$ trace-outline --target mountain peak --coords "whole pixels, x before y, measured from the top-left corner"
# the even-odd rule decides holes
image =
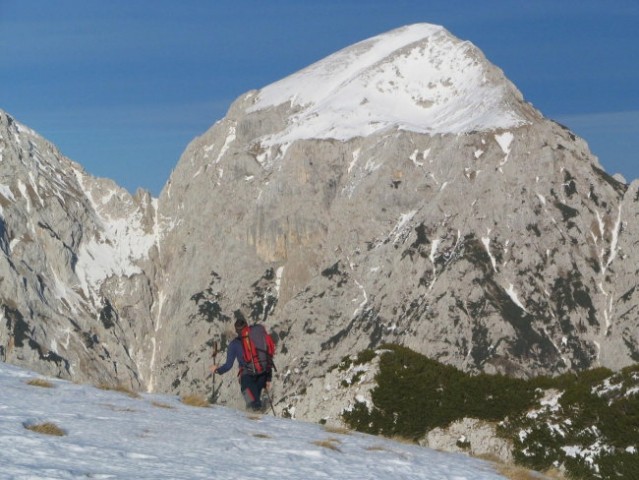
[[[442,27],[423,23],[403,27],[352,45],[258,91],[251,112],[288,103],[295,111],[286,130],[270,138],[270,143],[284,143],[303,138],[333,138],[341,140],[368,135],[387,128],[394,128],[428,134],[450,134],[510,128],[530,122],[532,109],[524,103],[519,92],[504,76],[502,72],[487,61],[479,50],[469,42],[459,40]]]

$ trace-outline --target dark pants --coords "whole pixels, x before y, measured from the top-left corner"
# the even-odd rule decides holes
[[[267,372],[259,375],[252,375],[248,374],[240,376],[240,381],[241,391],[246,403],[247,408],[258,410],[262,409],[261,394],[267,383]]]

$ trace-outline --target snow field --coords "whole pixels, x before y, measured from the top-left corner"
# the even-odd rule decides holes
[[[448,454],[363,434],[328,430],[319,425],[242,412],[219,406],[201,408],[185,406],[175,397],[147,394],[134,398],[121,393],[50,379],[52,389],[27,384],[39,375],[5,364],[0,364],[0,478],[14,480],[98,478],[103,479],[298,479],[302,478],[377,479],[489,480],[502,478],[489,463],[461,455]],[[63,437],[45,435],[27,430],[24,425],[53,422],[67,432]]]

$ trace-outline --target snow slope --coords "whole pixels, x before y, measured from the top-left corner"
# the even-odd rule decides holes
[[[448,454],[360,434],[331,433],[319,425],[275,418],[271,416],[257,416],[221,407],[201,408],[185,406],[175,397],[145,395],[135,399],[121,393],[50,379],[54,388],[44,388],[27,384],[36,374],[5,364],[0,365],[0,479],[26,480],[91,478],[110,479],[297,479],[301,478],[378,479],[488,480],[504,478],[496,473],[488,463],[460,455]],[[25,425],[52,421],[67,432],[61,437],[43,435],[26,429]],[[313,443],[328,442],[333,448]]]
[[[461,133],[514,127],[526,123],[525,119],[510,107],[507,100],[512,94],[511,86],[501,74],[496,77],[489,70],[491,66],[471,43],[458,40],[442,27],[428,24],[416,24],[397,29],[350,46],[286,78],[260,90],[251,111],[255,111],[288,103],[297,110],[285,131],[265,140],[266,145],[287,143],[298,139],[315,138],[332,138],[344,140],[359,136],[366,136],[390,127],[428,134]]]

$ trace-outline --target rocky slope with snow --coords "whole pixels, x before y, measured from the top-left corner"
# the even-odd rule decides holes
[[[152,285],[156,239],[155,201],[141,191],[135,198],[109,180],[92,178],[78,165],[65,158],[53,145],[5,113],[0,111],[0,276],[0,357],[11,363],[33,366],[44,373],[82,381],[128,384],[137,388],[146,388],[143,379],[149,368],[140,362],[152,349],[148,342],[150,315],[149,307],[154,296]]]
[[[354,401],[356,385],[348,398],[335,392],[335,366],[347,355],[391,341],[471,372],[483,371],[522,376],[578,370],[600,365],[616,369],[638,360],[636,271],[639,183],[626,184],[605,173],[584,142],[567,129],[543,117],[477,48],[439,27],[419,23],[355,44],[262,90],[249,92],[235,101],[226,116],[188,146],[157,201],[141,193],[132,197],[107,180],[92,179],[40,138],[3,114],[1,178],[3,282],[0,286],[4,312],[0,335],[7,361],[82,380],[119,381],[141,389],[178,393],[210,391],[211,341],[224,341],[236,315],[266,323],[278,342],[277,403],[295,416],[312,420],[331,417]],[[239,398],[234,378],[227,374],[218,401],[236,406]],[[365,386],[372,371],[357,380]]]

